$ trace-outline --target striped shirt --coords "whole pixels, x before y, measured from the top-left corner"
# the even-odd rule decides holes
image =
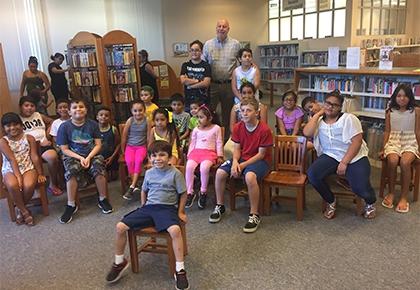
[[[206,41],[204,46],[202,58],[210,64],[212,73],[212,80],[217,81],[222,81],[231,79],[232,72],[237,66],[237,62],[236,57],[238,52],[240,48],[240,43],[235,39],[227,37],[223,42],[219,41],[217,37]]]

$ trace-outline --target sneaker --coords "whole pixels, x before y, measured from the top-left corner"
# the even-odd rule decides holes
[[[223,205],[216,205],[215,208],[211,214],[209,218],[209,222],[212,223],[216,223],[220,221],[223,213],[225,212],[225,206]]]
[[[200,209],[204,209],[206,207],[207,195],[207,194],[200,192],[199,195],[198,204],[198,208]]]
[[[176,272],[175,277],[176,285],[176,289],[181,290],[185,290],[189,289],[189,284],[187,279],[186,272],[185,270],[180,270],[182,271]]]
[[[334,203],[327,203],[326,209],[325,210],[323,214],[325,218],[330,219],[334,218],[335,217],[336,205],[336,201],[332,202]]]
[[[132,200],[133,194],[133,193],[136,188],[130,186],[127,190],[122,197],[126,200]]]
[[[68,205],[66,205],[65,211],[61,217],[59,218],[59,222],[63,224],[66,224],[71,222],[73,214],[77,212],[78,208],[77,206],[73,207]]]
[[[248,221],[243,228],[243,231],[246,233],[252,233],[256,231],[261,221],[260,217],[258,215],[254,214],[250,214],[249,217]]]
[[[106,281],[109,283],[113,283],[119,280],[122,276],[125,271],[129,266],[129,265],[128,261],[124,258],[124,260],[122,263],[118,264],[113,263],[113,264],[109,272],[106,277]]]
[[[193,204],[196,197],[196,194],[192,193],[193,194],[187,194],[187,200],[185,206],[185,208],[190,208]]]
[[[363,216],[367,219],[371,219],[375,218],[376,214],[376,209],[373,204],[366,204]]]
[[[107,198],[105,198],[105,199],[101,201],[102,200],[98,200],[98,207],[101,208],[101,209],[104,214],[108,214],[114,211],[113,210],[113,209]]]

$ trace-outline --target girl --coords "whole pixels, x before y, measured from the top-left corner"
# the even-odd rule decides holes
[[[254,94],[255,98],[259,101],[259,96],[258,89],[260,85],[260,72],[257,66],[252,63],[252,50],[248,48],[243,48],[239,50],[237,57],[241,65],[234,70],[232,76],[232,83],[231,81],[232,90],[235,96],[235,104],[239,104],[241,100],[241,96],[240,89],[241,85],[248,82],[253,84],[255,88],[255,92]]]
[[[240,103],[233,105],[231,110],[230,119],[230,132],[233,132],[233,129],[236,123],[240,122],[242,120],[242,116],[240,107]],[[240,86],[241,100],[247,100],[253,98],[256,92],[256,89],[254,85],[250,83],[245,83]],[[233,141],[229,137],[229,139],[225,145],[224,150],[225,158],[228,159],[232,158],[233,149],[233,145],[234,145]],[[267,106],[259,102],[259,119],[267,123]]]
[[[276,117],[278,131],[279,131],[281,135],[298,135],[303,118],[304,114],[302,110],[296,105],[297,101],[297,94],[293,91],[289,90],[283,94],[282,98],[283,104],[275,113]]]
[[[33,136],[24,134],[22,121],[16,113],[5,113],[2,118],[1,121],[5,136],[0,139],[0,151],[2,155],[2,171],[3,181],[8,191],[11,195],[18,210],[16,223],[19,225],[24,223],[28,225],[34,225],[33,217],[25,205],[31,200],[37,183],[44,183],[46,179],[42,172],[42,166],[37,151],[37,145]]]
[[[144,87],[146,85],[152,88],[154,92],[154,102],[158,104],[159,104],[159,94],[156,80],[158,77],[155,73],[155,72],[152,65],[151,64],[148,59],[148,52],[145,50],[141,50],[138,54],[141,63],[140,64],[140,71],[141,83]]]
[[[187,201],[185,207],[188,208],[192,206],[196,196],[193,189],[194,185],[194,171],[200,163],[201,187],[199,195],[198,206],[201,210],[205,208],[207,195],[207,188],[210,170],[213,165],[217,163],[220,164],[223,162],[223,140],[221,128],[217,125],[212,123],[213,119],[213,114],[206,105],[202,105],[197,114],[199,125],[192,132],[190,144],[188,152],[188,160],[186,166]]]
[[[401,171],[401,196],[395,210],[400,213],[407,213],[409,210],[409,204],[407,200],[411,176],[411,165],[416,158],[420,158],[420,108],[415,106],[415,99],[412,91],[409,85],[405,84],[400,84],[393,93],[390,99],[389,107],[386,112],[385,122],[384,143],[384,154],[387,160],[389,187],[389,192],[382,201],[382,205],[387,208],[393,208],[394,204],[396,170],[399,163]]]
[[[61,66],[64,60],[64,55],[60,53],[56,53],[50,57],[52,61],[48,66],[48,71],[51,78],[51,91],[54,97],[56,102],[61,99],[68,99],[69,91],[67,81],[65,74],[68,70],[68,68],[64,69]]]
[[[47,92],[50,88],[50,83],[45,73],[38,70],[38,61],[35,56],[31,56],[28,61],[28,68],[30,69],[24,71],[21,82],[20,89],[20,98],[24,95],[25,88],[28,96],[34,89],[39,90],[40,96],[40,102],[37,101],[37,110],[42,113],[46,115],[47,113],[47,108],[52,102],[48,103],[48,97]]]
[[[145,115],[146,108],[144,102],[140,100],[137,100],[131,103],[131,109],[132,117],[129,118],[126,123],[122,133],[121,142],[122,153],[124,154],[128,170],[131,177],[131,184],[127,191],[123,196],[124,199],[128,200],[132,199],[133,194],[139,194],[140,196],[141,191],[137,184],[141,171],[142,164],[147,155],[147,138],[149,134],[150,128]]]
[[[178,146],[179,142],[177,133],[175,125],[172,119],[172,115],[167,110],[163,108],[159,108],[153,112],[153,119],[155,126],[150,131],[148,141],[148,146],[150,146],[154,141],[159,140],[163,140],[169,142],[172,146],[172,155],[169,161],[170,164],[177,165],[179,156],[178,153]]]
[[[158,109],[159,107],[154,103],[152,101],[154,98],[154,89],[151,87],[146,85],[141,88],[140,97],[140,99],[144,102],[145,106],[145,115],[149,124],[152,125],[153,123],[153,114],[154,110]]]
[[[49,128],[53,120],[40,113],[35,110],[36,103],[31,97],[25,96],[19,100],[20,112],[20,117],[22,121],[25,134],[32,135],[39,144],[39,151],[42,159],[47,162],[49,172],[51,179],[48,191],[55,196],[61,195],[64,192],[59,188],[59,184],[58,165],[59,167],[58,159],[58,155],[53,146],[52,142],[47,139],[47,128]]]

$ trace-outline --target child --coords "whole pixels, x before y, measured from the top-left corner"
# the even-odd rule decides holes
[[[199,195],[198,205],[199,209],[204,209],[206,204],[207,194],[207,189],[209,178],[210,169],[216,163],[221,164],[223,161],[223,140],[221,128],[217,125],[212,123],[213,119],[213,115],[209,108],[205,105],[202,105],[199,110],[197,115],[199,120],[199,126],[193,130],[188,152],[188,160],[186,166],[187,199],[186,208],[191,207],[195,199],[196,195],[194,192],[194,173],[197,166],[200,165],[201,187]]]
[[[185,210],[186,195],[185,194],[186,188],[184,178],[181,172],[169,164],[169,160],[171,156],[171,145],[164,141],[154,141],[149,148],[149,154],[153,167],[146,171],[142,187],[141,198],[141,207],[125,215],[121,221],[117,223],[116,228],[117,237],[116,244],[115,261],[105,280],[110,283],[118,281],[129,265],[128,261],[124,257],[124,252],[127,241],[127,236],[126,232],[131,229],[136,229],[154,226],[157,231],[166,231],[171,235],[176,262],[176,289],[188,289],[189,287],[184,264],[184,256],[183,239],[179,223],[187,221]]]
[[[180,143],[182,149],[186,148],[188,140],[190,133],[190,129],[188,128],[190,117],[188,113],[184,111],[185,107],[185,101],[182,95],[177,93],[171,96],[171,106],[173,113],[173,120],[177,129],[178,134]]]
[[[59,118],[53,121],[50,130],[49,135],[54,138],[53,139],[53,140],[56,145],[56,139],[58,130],[61,124],[70,119],[69,110],[69,101],[66,99],[59,99],[57,100],[56,109],[57,113],[59,117]]]
[[[254,99],[241,101],[242,121],[235,125],[232,135],[232,139],[235,143],[234,148],[233,158],[223,163],[216,172],[215,187],[217,202],[216,206],[209,218],[209,223],[216,223],[220,221],[223,213],[225,212],[224,201],[224,193],[226,185],[226,181],[229,176],[236,178],[244,176],[248,191],[251,208],[248,221],[242,230],[247,233],[251,233],[256,231],[260,222],[260,218],[258,214],[260,192],[259,191],[258,180],[261,180],[269,171],[271,159],[271,148],[273,144],[273,139],[271,130],[265,122],[258,120],[258,110],[259,106],[258,101]]]
[[[121,146],[127,166],[128,172],[131,177],[131,185],[123,196],[124,199],[131,200],[133,194],[140,194],[141,191],[137,185],[138,180],[141,172],[141,168],[144,160],[147,156],[147,138],[150,130],[148,121],[145,116],[145,110],[146,110],[144,102],[140,100],[137,100],[131,103],[131,109],[132,117],[129,118],[126,123],[122,135]]]
[[[152,103],[152,101],[154,97],[154,90],[149,86],[143,86],[141,89],[140,95],[140,99],[144,102],[145,108],[145,115],[147,120],[149,124],[153,124],[153,113],[156,109],[160,108],[154,103]]]
[[[315,114],[320,111],[322,107],[321,106],[315,98],[311,96],[308,96],[303,99],[301,103],[301,106],[304,112],[308,114],[309,119]]]
[[[117,179],[118,167],[118,158],[120,150],[120,135],[116,127],[110,124],[111,118],[111,108],[104,106],[98,107],[96,118],[98,122],[102,143],[100,154],[104,157],[105,161],[105,166],[111,181]]]
[[[231,87],[232,85],[232,90],[235,96],[235,104],[241,103],[241,96],[240,87],[245,83],[251,83],[255,86],[255,91],[254,95],[257,100],[259,100],[259,94],[258,90],[260,83],[260,72],[257,66],[252,63],[252,50],[248,48],[242,48],[238,51],[238,55],[237,57],[240,63],[240,65],[233,71],[232,78]]]
[[[256,89],[254,85],[250,83],[245,83],[240,86],[241,98],[242,100],[246,100],[255,99],[254,95],[256,94]],[[233,105],[231,110],[230,119],[230,132],[232,132],[235,125],[242,120],[241,110],[240,103]],[[231,138],[229,138],[224,147],[224,154],[226,159],[232,158],[234,144]],[[267,123],[267,106],[259,102],[258,118],[266,123]]]
[[[191,115],[188,126],[189,130],[191,131],[198,126],[199,122],[198,121],[197,114],[199,109],[202,104],[202,102],[197,98],[195,99],[193,99],[190,104],[190,113]]]
[[[209,64],[205,61],[201,59],[203,44],[198,40],[194,40],[190,45],[190,54],[191,58],[189,61],[182,64],[180,75],[180,82],[184,85],[185,105],[188,109],[193,99],[198,99],[202,102],[208,105],[210,103],[209,94],[209,88],[211,80],[211,68]]]
[[[283,104],[275,113],[277,122],[277,128],[281,135],[298,135],[303,118],[304,113],[300,108],[296,106],[297,100],[297,94],[293,91],[289,90],[283,94],[282,98]]]
[[[416,107],[414,95],[409,85],[404,84],[400,84],[393,93],[390,99],[389,107],[386,112],[384,139],[384,154],[387,160],[389,187],[389,192],[382,201],[382,205],[387,208],[393,208],[394,203],[396,171],[399,163],[401,172],[401,196],[395,210],[400,213],[405,213],[409,212],[409,204],[407,200],[411,178],[411,166],[415,159],[420,157],[420,108]]]
[[[104,158],[99,153],[101,149],[101,137],[98,125],[94,120],[87,119],[87,107],[84,99],[75,98],[71,100],[70,111],[71,119],[63,123],[58,130],[57,139],[57,143],[60,147],[63,153],[63,160],[65,171],[65,176],[67,191],[67,205],[63,214],[58,221],[61,223],[69,223],[78,209],[75,202],[78,186],[78,181],[82,181],[81,178],[83,172],[87,172],[95,181],[99,194],[98,205],[104,214],[112,213],[113,209],[107,198],[108,194],[108,188]]]
[[[170,157],[169,163],[175,165],[177,164],[179,156],[178,153],[178,137],[175,126],[174,122],[172,120],[172,114],[167,110],[163,108],[159,108],[153,112],[153,121],[155,125],[150,131],[148,141],[148,146],[150,146],[154,141],[161,140],[165,141],[172,144],[172,153]]]
[[[37,183],[43,183],[47,180],[43,174],[41,161],[38,155],[37,145],[34,136],[24,134],[22,121],[18,115],[14,113],[6,113],[1,117],[1,122],[5,135],[0,140],[0,151],[2,155],[2,171],[3,181],[15,204],[18,209],[16,223],[19,225],[24,223],[31,226],[34,225],[33,217],[25,205],[31,200]]]
[[[39,153],[42,159],[46,161],[48,165],[48,168],[51,179],[48,191],[55,196],[61,195],[63,193],[59,186],[59,177],[57,173],[59,165],[58,160],[58,155],[51,143],[47,138],[47,129],[52,122],[52,119],[35,111],[36,105],[34,99],[28,96],[24,96],[19,99],[20,113],[20,117],[22,121],[24,133],[27,134],[32,135],[39,144]]]

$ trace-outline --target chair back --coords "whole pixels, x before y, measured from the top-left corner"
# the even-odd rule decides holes
[[[287,171],[294,171],[299,172],[303,174],[305,170],[306,154],[306,145],[307,141],[304,136],[298,136],[276,135],[275,138],[275,157],[275,165],[274,167],[276,171],[286,170]]]

